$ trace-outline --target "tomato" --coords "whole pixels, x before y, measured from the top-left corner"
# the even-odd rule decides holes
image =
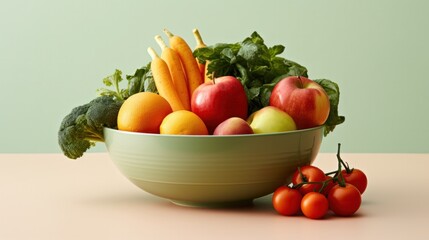
[[[274,193],[272,199],[272,203],[274,207],[277,212],[283,215],[290,216],[297,214],[300,209],[300,207],[302,196],[300,192],[296,189],[293,189],[289,187],[285,186],[280,186]]]
[[[350,216],[354,214],[359,208],[361,204],[361,195],[358,189],[354,186],[352,184],[346,183],[344,188],[337,184],[330,191],[328,195],[329,206],[332,211],[337,215],[342,216]]]
[[[346,169],[341,171],[342,175],[347,183],[349,183],[353,185],[358,189],[361,194],[363,194],[367,186],[367,178],[366,176],[361,170],[357,169],[352,169],[350,173],[347,173]]]
[[[298,170],[297,169],[292,177],[292,183],[295,185],[305,181],[304,180],[308,182],[319,182],[324,181],[326,177],[323,171],[315,166],[307,165],[300,168],[301,172],[305,179],[303,179],[302,179]],[[319,191],[322,186],[322,184],[305,184],[299,188],[299,192],[300,191],[302,195],[304,195],[310,192],[317,191],[315,192]]]
[[[329,204],[327,198],[323,194],[316,192],[309,192],[302,198],[301,205],[301,210],[306,217],[314,219],[319,219],[325,216],[329,208]]]

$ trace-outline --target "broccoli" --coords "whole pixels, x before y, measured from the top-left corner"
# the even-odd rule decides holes
[[[81,106],[74,108],[62,121],[58,134],[58,142],[61,149],[66,156],[71,159],[76,159],[80,157],[90,148],[95,145],[96,142],[104,142],[103,129],[104,127],[115,128],[117,127],[117,116],[123,101],[116,100],[111,96],[102,96],[96,98],[90,102]]]

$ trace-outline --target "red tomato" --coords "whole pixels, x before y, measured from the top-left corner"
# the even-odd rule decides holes
[[[292,183],[295,185],[305,181],[304,180],[308,182],[319,182],[324,181],[326,177],[323,171],[315,166],[307,165],[300,168],[301,172],[305,179],[303,179],[302,179],[298,170],[297,169],[292,177]],[[302,195],[304,195],[310,192],[316,191],[316,192],[320,190],[322,184],[305,184],[299,188],[299,192],[300,191]]]
[[[293,189],[289,187],[284,186],[280,186],[274,193],[272,199],[272,203],[274,207],[277,212],[283,215],[290,216],[297,214],[300,208],[301,201],[302,197],[301,193],[296,189]]]
[[[353,185],[358,189],[361,194],[363,194],[367,186],[367,178],[366,176],[361,170],[357,169],[352,169],[350,173],[346,173],[348,172],[346,170],[342,170],[342,175],[347,183],[349,183]]]
[[[337,184],[330,191],[328,195],[329,206],[332,211],[337,215],[342,216],[350,216],[354,214],[359,208],[361,204],[361,195],[358,189],[354,186],[348,183],[346,183],[344,188]]]
[[[316,192],[309,192],[302,198],[301,205],[301,210],[306,217],[314,219],[319,219],[325,216],[329,208],[329,204],[327,198],[323,194]]]

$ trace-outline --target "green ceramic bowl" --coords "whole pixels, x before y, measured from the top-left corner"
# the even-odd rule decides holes
[[[128,132],[105,128],[104,132],[105,142],[112,160],[126,177],[136,185],[147,192],[160,197],[168,199],[179,205],[212,207],[234,205],[252,202],[252,200],[272,193],[278,187],[289,182],[292,174],[298,166],[312,163],[318,153],[323,136],[323,126],[309,129],[281,133],[265,134],[218,136],[194,136],[149,134]]]

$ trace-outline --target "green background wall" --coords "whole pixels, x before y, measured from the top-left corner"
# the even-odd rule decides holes
[[[135,0],[99,1],[71,0],[65,1],[43,0],[20,0],[0,2],[0,153],[60,152],[57,143],[57,131],[61,120],[73,107],[87,102],[96,96],[94,91],[102,85],[101,79],[118,68],[126,74],[130,74],[150,60],[146,50],[148,46],[157,47],[153,36],[161,33],[164,27],[185,38],[193,46],[192,28],[198,27],[207,44],[240,41],[256,30],[263,36],[268,45],[281,44],[286,46],[285,57],[298,62],[308,67],[310,78],[328,78],[338,83],[341,89],[340,113],[346,116],[346,121],[324,140],[321,152],[335,152],[338,141],[342,143],[344,152],[364,152],[429,153],[429,115],[427,102],[429,86],[428,76],[429,50],[429,1],[420,0],[398,1],[381,0],[341,1],[292,1],[286,0],[244,1],[221,0],[211,1],[139,1]],[[100,144],[92,151],[105,151],[104,145]]]

